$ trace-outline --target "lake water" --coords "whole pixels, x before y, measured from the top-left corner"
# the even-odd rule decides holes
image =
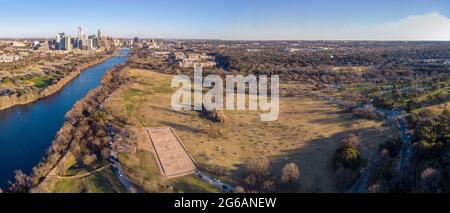
[[[77,101],[81,99],[91,90],[99,86],[101,80],[106,71],[118,64],[122,64],[127,60],[126,56],[129,52],[129,49],[120,49],[120,57],[114,57],[102,63],[92,67],[84,71],[75,79],[67,84],[63,89],[51,96],[26,105],[18,106],[0,111],[0,187],[6,188],[8,180],[14,180],[14,170],[21,170],[29,174],[33,166],[36,165],[45,154],[57,132],[63,125],[65,115]]]

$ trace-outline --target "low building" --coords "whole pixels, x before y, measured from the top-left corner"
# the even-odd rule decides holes
[[[0,58],[0,63],[9,63],[20,60],[21,58],[22,60],[22,56],[18,55],[1,55]]]

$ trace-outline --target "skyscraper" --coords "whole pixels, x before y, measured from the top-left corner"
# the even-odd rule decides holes
[[[98,31],[98,36],[97,34],[98,38],[100,38],[102,37],[102,33],[100,29]]]
[[[72,44],[71,39],[69,35],[66,35],[64,38],[64,49],[67,51],[72,51]]]
[[[61,41],[61,35],[59,34],[57,35],[56,36],[55,43],[55,47],[54,48],[58,50],[60,49]]]
[[[82,28],[83,27],[79,26],[77,28],[77,39],[81,40],[82,34]]]
[[[65,45],[64,41],[65,43],[64,36],[65,38],[65,33],[59,33],[56,37],[56,42],[55,46],[57,50],[59,50],[64,49]]]

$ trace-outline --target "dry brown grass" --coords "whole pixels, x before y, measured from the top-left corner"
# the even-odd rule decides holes
[[[450,102],[447,102],[447,103],[435,105],[427,107],[417,110],[418,111],[425,110],[429,110],[431,111],[433,115],[441,115],[443,113],[445,109],[450,110]]]
[[[334,173],[330,166],[334,152],[338,149],[341,139],[350,134],[354,134],[360,137],[362,155],[367,158],[378,149],[378,144],[385,142],[392,133],[389,127],[384,127],[379,122],[355,119],[350,114],[344,113],[336,106],[306,97],[290,97],[281,99],[280,118],[277,122],[260,122],[260,112],[248,111],[226,111],[227,122],[222,127],[220,137],[212,137],[210,133],[211,129],[210,122],[202,118],[195,112],[178,112],[171,109],[170,104],[172,90],[169,86],[172,76],[144,70],[126,70],[126,74],[135,82],[123,86],[112,96],[107,106],[108,111],[113,115],[126,116],[138,134],[145,134],[144,127],[152,127],[169,126],[174,129],[199,163],[207,166],[224,168],[229,175],[221,178],[229,178],[228,180],[241,180],[240,170],[250,157],[261,156],[269,158],[275,175],[280,176],[282,168],[286,163],[295,162],[299,166],[301,173],[299,184],[302,191],[307,192],[336,192]],[[145,135],[138,135],[139,140],[144,140]]]

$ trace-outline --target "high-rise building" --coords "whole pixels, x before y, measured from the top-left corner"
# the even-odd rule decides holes
[[[77,38],[80,39],[81,39],[82,35],[82,28],[83,27],[79,26],[77,28]]]
[[[139,42],[139,38],[138,37],[134,37],[134,43],[138,43]]]
[[[55,48],[55,49],[59,50],[61,46],[61,36],[59,33],[57,36],[56,34],[55,44],[54,42]]]
[[[64,38],[64,50],[68,51],[72,51],[72,44],[71,39],[69,35],[66,35]]]
[[[98,38],[102,38],[102,33],[100,29],[98,31],[98,36],[97,34]]]

